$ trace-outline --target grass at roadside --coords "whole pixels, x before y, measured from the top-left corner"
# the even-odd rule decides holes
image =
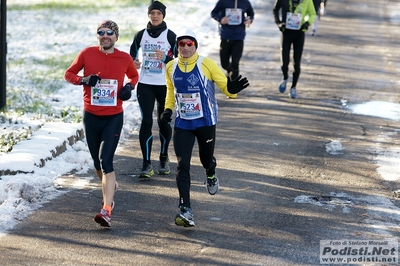
[[[63,78],[65,71],[86,43],[88,46],[97,44],[95,30],[88,38],[88,33],[99,21],[92,22],[86,18],[84,14],[104,16],[109,13],[120,14],[120,10],[137,7],[146,12],[151,0],[82,0],[78,1],[62,0],[15,0],[7,2],[7,20],[14,14],[13,25],[13,30],[7,25],[8,52],[7,59],[7,92],[6,107],[0,110],[0,154],[11,151],[14,144],[29,137],[31,133],[39,129],[44,123],[53,121],[70,122],[82,122],[82,108],[75,106],[65,106],[65,102],[62,96],[56,97],[64,92],[61,89],[67,85]],[[131,44],[136,28],[134,16],[129,24],[121,26],[120,35],[117,46]],[[166,0],[162,2],[168,6],[178,0]],[[144,13],[144,18],[148,15]],[[29,121],[26,125],[27,117]]]
[[[82,0],[78,1],[64,0],[43,0],[39,1],[35,0],[27,1],[20,0],[16,0],[7,4],[7,10],[26,10],[27,6],[31,10],[55,9],[60,10],[68,11],[73,10],[80,10],[84,8],[93,9],[97,10],[101,8],[112,8],[117,6],[120,7],[128,7],[137,6],[145,4],[146,5],[150,4],[151,0],[143,1],[145,0],[116,0],[112,1],[106,0],[96,0],[98,1],[90,0]],[[163,1],[163,3],[168,3],[168,1]]]
[[[56,113],[51,105],[47,104],[52,94],[64,86],[66,85],[63,76],[65,71],[73,60],[76,55],[75,53],[73,54],[66,54],[44,58],[22,59],[21,58],[16,60],[10,58],[7,63],[7,68],[23,69],[22,77],[18,86],[7,86],[7,105],[3,113],[10,111],[16,112],[19,116],[28,113],[37,113],[39,118],[45,114],[56,119],[61,119],[65,122],[69,122],[64,120],[63,119],[63,113]],[[80,113],[73,115],[75,117],[82,115]],[[36,66],[34,67],[24,67],[26,66]]]

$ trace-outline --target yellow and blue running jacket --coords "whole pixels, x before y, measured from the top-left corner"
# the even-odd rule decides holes
[[[200,56],[197,52],[189,58],[184,58],[179,55],[174,61],[170,61],[166,67],[167,93],[166,98],[165,109],[169,109],[173,110],[175,106],[176,114],[175,127],[187,130],[192,130],[199,127],[206,126],[214,126],[218,121],[218,107],[215,93],[217,86],[227,97],[233,97],[236,95],[228,93],[227,86],[227,78],[220,67],[212,60],[206,57]]]

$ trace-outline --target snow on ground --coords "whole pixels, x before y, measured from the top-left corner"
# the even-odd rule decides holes
[[[8,58],[17,61],[22,57],[33,64],[14,65],[7,70],[7,85],[16,90],[28,87],[32,90],[40,89],[32,82],[29,69],[36,61],[52,59],[56,60],[58,56],[65,54],[76,54],[86,46],[96,45],[95,26],[104,19],[113,19],[120,25],[120,35],[132,35],[127,39],[120,38],[116,45],[120,50],[128,51],[134,32],[143,28],[147,23],[147,4],[137,7],[109,10],[105,13],[88,13],[84,10],[71,13],[48,11],[28,10],[12,11],[7,14],[7,26]],[[4,234],[25,217],[48,201],[68,191],[58,189],[63,185],[62,175],[75,169],[81,174],[86,174],[93,164],[84,141],[79,141],[71,146],[67,145],[67,150],[59,156],[45,163],[45,167],[40,168],[35,165],[38,159],[37,155],[46,156],[52,148],[48,146],[43,147],[39,154],[29,140],[18,143],[11,154],[0,154],[0,165],[8,165],[10,169],[20,168],[21,161],[29,161],[23,167],[27,174],[3,175],[0,180],[0,236]],[[207,56],[207,51],[214,51],[219,45],[217,24],[208,16],[216,0],[187,0],[179,3],[179,8],[167,7],[166,24],[177,33],[187,27],[194,29],[198,33],[199,45],[199,53]],[[370,102],[349,107],[355,114],[376,116],[389,119],[400,120],[400,105],[386,102]],[[48,102],[55,108],[69,107],[83,109],[81,87],[63,83],[59,90],[51,97],[56,100]],[[379,174],[386,180],[398,180],[400,176],[397,169],[400,161],[400,151],[394,150],[382,150],[376,159]],[[394,206],[389,199],[377,197],[361,198],[370,205],[371,217],[390,216],[394,223],[400,221],[400,209]],[[124,103],[125,119],[121,142],[130,134],[137,132],[140,121],[140,113],[134,92],[131,100]],[[45,138],[52,146],[65,141],[65,135],[80,129],[81,125],[72,124],[63,128],[67,131],[55,134],[61,126],[56,123],[48,123],[42,132],[33,132],[32,139]],[[13,131],[16,127],[35,128],[46,118],[37,117],[37,114],[27,114],[13,118],[18,124],[1,123],[2,131]],[[335,200],[329,202],[328,211],[337,206],[342,207],[344,213],[350,212],[352,196],[333,191],[331,195]],[[333,155],[342,154],[344,149],[340,139],[327,141],[326,151]],[[385,235],[387,234],[387,229],[395,225],[382,222],[377,219],[370,218],[367,222]],[[72,187],[85,187],[94,176],[87,176],[75,181]],[[310,196],[301,195],[294,200],[299,203],[317,204]],[[264,0],[252,0],[253,7],[260,8],[265,5]],[[43,76],[49,75],[55,70],[50,67],[43,69]],[[32,0],[14,0],[21,4],[33,4]],[[393,17],[397,20],[398,14],[394,13]],[[35,24],[35,32],[31,31]],[[381,113],[375,111],[380,109]]]
[[[343,214],[350,213],[354,203],[358,203],[365,204],[367,208],[367,217],[364,222],[372,229],[383,237],[390,238],[394,236],[390,233],[390,228],[397,228],[400,221],[400,210],[389,198],[377,196],[368,196],[358,197],[341,192],[332,192],[327,197],[320,198],[310,195],[300,195],[295,198],[295,202],[305,204],[311,204],[316,205],[328,210],[332,210],[336,208],[342,208]],[[388,181],[395,181],[400,179],[400,172],[399,168],[400,158],[400,147],[393,146],[388,149],[383,149],[379,146],[381,142],[387,142],[387,139],[397,135],[398,129],[393,132],[383,132],[376,141],[378,143],[376,147],[370,147],[379,154],[372,159],[377,165],[377,171],[381,178]],[[377,117],[399,121],[400,119],[400,104],[380,101],[373,101],[349,106],[349,108],[353,113],[363,115]],[[343,154],[344,148],[339,138],[328,142],[325,146],[326,152],[332,155]],[[345,102],[342,106],[346,106]]]
[[[378,117],[390,119],[399,121],[400,119],[400,113],[399,104],[395,103],[379,101],[370,101],[372,102],[368,102],[360,104],[356,104],[351,107],[353,113],[358,114],[368,115]]]

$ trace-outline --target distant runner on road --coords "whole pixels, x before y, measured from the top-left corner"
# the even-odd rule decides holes
[[[219,23],[219,31],[221,39],[220,46],[220,53],[219,51],[221,67],[227,71],[227,76],[233,80],[239,76],[239,64],[244,48],[244,41],[246,34],[246,27],[250,26],[254,19],[254,10],[249,0],[219,0],[211,12],[211,17]],[[236,98],[236,94],[234,96],[228,98]]]
[[[283,75],[282,81],[279,85],[279,92],[283,93],[285,92],[288,80],[288,67],[290,60],[290,52],[292,44],[293,46],[293,64],[294,68],[293,77],[291,88],[289,93],[289,97],[296,98],[297,94],[296,86],[300,75],[301,69],[300,65],[305,39],[305,33],[310,25],[314,23],[316,16],[313,0],[276,0],[273,10],[274,19],[281,32],[281,68]]]

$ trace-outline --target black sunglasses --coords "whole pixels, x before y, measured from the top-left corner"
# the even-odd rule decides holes
[[[112,36],[114,33],[114,31],[112,30],[103,31],[105,30],[100,30],[96,33],[100,36],[104,36],[104,34],[107,34],[107,36]]]

